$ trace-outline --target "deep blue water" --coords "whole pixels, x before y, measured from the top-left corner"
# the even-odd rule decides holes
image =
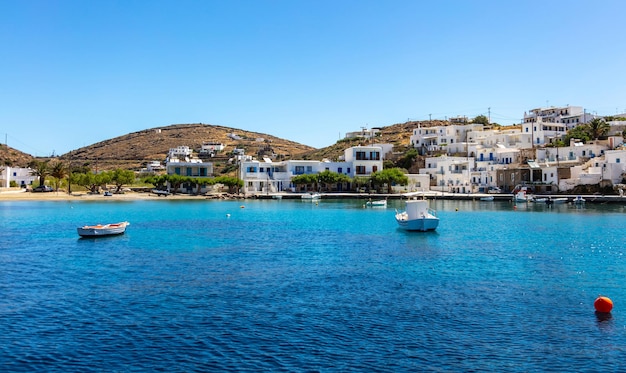
[[[397,230],[392,211],[401,204],[393,200],[388,209],[363,209],[361,201],[322,201],[318,204],[299,201],[156,201],[120,202],[0,202],[0,366],[3,371],[87,372],[92,371],[514,371],[617,371],[626,369],[626,263],[623,252],[625,207],[616,205],[560,206],[512,205],[506,202],[431,201],[441,220],[437,232],[409,233]],[[76,226],[130,220],[126,235],[96,239],[78,239]],[[593,301],[600,294],[610,297],[616,305],[609,319],[599,319],[594,312]]]

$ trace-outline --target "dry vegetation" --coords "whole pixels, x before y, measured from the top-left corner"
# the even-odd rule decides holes
[[[213,160],[216,164],[216,174],[223,167],[230,153],[236,148],[243,148],[247,154],[259,157],[273,157],[278,160],[289,159],[302,159],[319,160],[326,159],[337,160],[348,147],[373,143],[393,143],[395,153],[402,153],[410,148],[410,137],[414,128],[441,125],[448,122],[436,121],[406,122],[380,128],[380,135],[373,140],[358,139],[340,140],[330,146],[318,149],[270,135],[220,126],[204,124],[180,124],[153,128],[124,135],[74,150],[59,157],[63,161],[71,161],[74,166],[86,166],[99,170],[108,170],[118,168],[139,170],[152,160],[164,162],[169,149],[181,146],[188,146],[197,152],[203,143],[211,141],[222,143],[226,146],[224,152]],[[2,144],[0,148],[0,162],[13,166],[26,167],[33,157]],[[240,139],[234,140],[229,134],[236,134]]]

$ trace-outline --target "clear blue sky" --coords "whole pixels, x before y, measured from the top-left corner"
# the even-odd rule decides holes
[[[319,148],[333,144],[347,132],[415,120],[491,114],[491,120],[505,125],[519,123],[526,110],[547,106],[579,106],[603,116],[626,111],[626,56],[624,22],[626,0],[551,0],[547,1],[465,0],[461,1],[284,0],[120,1],[0,0],[0,120],[1,142],[32,155],[63,154],[71,150],[136,131],[179,123],[207,123],[269,134]]]

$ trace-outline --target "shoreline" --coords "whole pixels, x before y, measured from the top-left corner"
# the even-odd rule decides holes
[[[134,191],[106,196],[102,194],[91,194],[87,192],[74,192],[70,195],[65,191],[41,192],[30,192],[20,188],[0,188],[0,202],[5,201],[86,201],[109,200],[125,201],[144,200],[230,200],[257,199],[301,199],[302,193],[287,193],[235,195],[220,192],[200,195],[180,194],[171,194],[166,197],[149,192],[140,192]],[[512,202],[513,194],[466,194],[439,192],[424,192],[423,196],[428,199],[463,200],[473,200],[477,201],[486,196],[493,196],[495,201],[507,201]],[[398,200],[406,198],[403,194],[378,194],[356,193],[321,193],[321,199],[383,199]],[[582,195],[586,202],[591,204],[604,203],[614,203],[626,205],[626,196],[610,195]],[[567,197],[570,203],[578,195],[536,195],[536,197]]]

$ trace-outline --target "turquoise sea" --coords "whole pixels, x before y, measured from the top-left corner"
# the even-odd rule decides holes
[[[437,232],[409,233],[397,229],[393,210],[402,206],[394,200],[387,209],[363,209],[363,200],[323,200],[318,204],[293,200],[197,201],[163,200],[122,202],[109,200],[100,202],[0,202],[0,366],[3,372],[98,372],[321,371],[426,371],[589,372],[626,370],[626,268],[624,241],[625,205],[552,206],[496,202],[431,200],[441,220]],[[97,239],[78,239],[76,226],[130,220],[126,235]],[[598,294],[610,297],[616,305],[608,318],[596,314],[592,305]]]

